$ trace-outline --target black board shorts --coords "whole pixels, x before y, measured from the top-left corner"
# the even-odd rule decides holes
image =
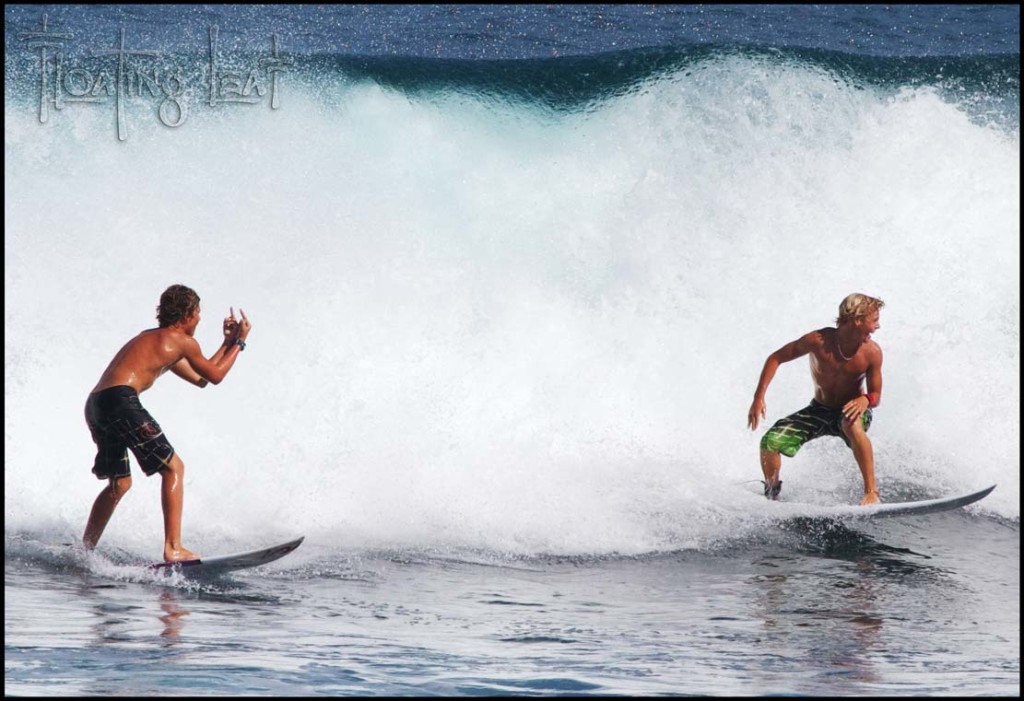
[[[130,476],[130,466],[127,451],[131,450],[146,476],[151,476],[169,464],[175,452],[157,422],[142,405],[134,388],[122,385],[112,387],[90,394],[85,405],[85,419],[98,449],[92,470],[98,479],[110,479]]]

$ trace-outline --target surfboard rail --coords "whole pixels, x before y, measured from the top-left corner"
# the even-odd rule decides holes
[[[790,507],[798,507],[809,511],[803,515],[845,518],[876,519],[912,515],[920,515],[945,511],[963,507],[981,500],[993,491],[998,485],[994,484],[983,489],[967,494],[908,502],[896,502],[867,505],[850,505],[830,506],[775,502],[780,504],[784,503]]]
[[[178,570],[201,571],[205,573],[222,572],[259,566],[277,560],[298,548],[304,540],[305,536],[275,545],[250,551],[218,556],[199,558],[174,562],[160,562],[147,565],[148,569],[157,570],[169,569]]]

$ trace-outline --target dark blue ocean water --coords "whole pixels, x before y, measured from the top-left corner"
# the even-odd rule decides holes
[[[144,5],[14,5],[7,5],[5,30],[10,50],[12,35],[38,29],[43,14],[54,31],[75,33],[94,42],[112,42],[122,28],[148,50],[173,51],[198,46],[210,26],[217,25],[232,48],[265,49],[265,35],[277,32],[290,53],[301,55],[389,56],[474,60],[517,60],[592,55],[625,50],[732,44],[777,48],[796,47],[882,57],[985,56],[1020,53],[1019,8],[1004,4],[895,5],[540,5]]]
[[[102,5],[5,5],[5,692],[16,695],[1020,695],[1020,342],[1019,5]],[[300,550],[266,567],[208,580],[158,575],[137,566],[161,553],[159,483],[139,473],[92,556],[73,548],[100,485],[88,471],[95,451],[81,415],[84,399],[115,350],[151,321],[160,292],[175,281],[195,286],[204,302],[197,339],[208,354],[219,341],[218,318],[242,306],[254,322],[248,348],[223,384],[198,391],[168,375],[142,396],[187,465],[184,544],[205,555],[234,552],[306,535]],[[792,517],[801,507],[856,503],[863,485],[842,441],[816,440],[783,465],[786,504],[767,504],[758,492],[757,438],[744,424],[763,359],[782,344],[833,321],[838,301],[854,290],[883,297],[884,397],[870,429],[883,501],[925,499],[999,485],[987,499],[959,511],[885,522]],[[781,367],[767,395],[769,422],[806,405],[811,384],[803,361]]]
[[[297,72],[321,83],[342,76],[408,89],[506,90],[564,104],[613,93],[654,74],[683,68],[726,54],[752,55],[770,61],[788,59],[823,65],[854,81],[893,85],[937,85],[1002,96],[1019,93],[1019,10],[1011,5],[723,5],[313,5],[7,6],[5,31],[7,96],[20,95],[39,72],[38,47],[42,44],[97,77],[112,64],[123,39],[128,64],[137,63],[139,70],[174,64],[186,74],[202,72],[209,81],[211,54],[222,65],[243,56],[261,66],[257,79],[266,79],[265,71],[276,71],[280,77]],[[64,66],[65,80],[80,90],[97,87],[79,73],[68,79],[69,66]]]

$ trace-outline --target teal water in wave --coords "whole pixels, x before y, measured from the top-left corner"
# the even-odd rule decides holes
[[[413,695],[576,694],[1019,695],[1019,8],[1014,6],[5,6],[5,691],[17,695]],[[758,495],[757,438],[744,423],[763,358],[782,343],[833,321],[837,303],[852,290],[886,299],[877,339],[885,351],[885,392],[871,429],[883,500],[928,499],[999,484],[993,494],[961,511],[870,524],[785,519]],[[241,306],[255,323],[248,348],[224,384],[199,391],[169,376],[142,396],[187,464],[184,544],[203,554],[231,553],[305,534],[301,549],[262,569],[201,581],[142,572],[131,564],[160,555],[159,484],[139,474],[92,557],[74,549],[99,484],[89,472],[94,449],[81,415],[83,401],[116,347],[151,322],[160,291],[175,281],[194,286],[203,298],[202,347],[218,344],[220,314]],[[861,479],[842,441],[821,439],[784,464],[785,500],[819,505],[856,503]],[[805,405],[811,389],[804,364],[781,367],[768,394],[769,421]],[[56,36],[42,81],[41,30]],[[123,28],[126,47],[158,53],[113,59]]]

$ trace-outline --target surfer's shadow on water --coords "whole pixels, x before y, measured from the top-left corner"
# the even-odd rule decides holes
[[[125,642],[159,637],[164,645],[188,640],[188,627],[198,625],[201,629],[222,616],[237,617],[248,611],[255,616],[267,611],[277,611],[293,602],[282,596],[251,591],[246,584],[235,581],[216,581],[222,578],[208,578],[214,580],[200,584],[167,575],[159,575],[155,581],[123,581],[98,584],[86,580],[82,581],[83,596],[92,600],[96,622],[94,634],[97,642],[121,644]],[[116,593],[134,587],[136,591],[130,594]],[[136,603],[128,605],[122,602],[123,597]],[[148,590],[150,595],[138,594],[141,590]]]
[[[870,566],[879,574],[902,579],[911,578],[917,580],[925,578],[932,582],[945,581],[954,574],[950,569],[930,563],[934,556],[907,548],[887,544],[839,519],[807,517],[796,517],[781,524],[781,531],[796,539],[796,545],[803,554]]]
[[[846,556],[870,555],[879,553],[907,555],[930,559],[928,555],[915,552],[907,548],[893,547],[880,542],[841,519],[826,517],[807,517],[797,516],[782,522],[779,527],[782,531],[793,534],[810,550],[824,555],[841,557]]]

